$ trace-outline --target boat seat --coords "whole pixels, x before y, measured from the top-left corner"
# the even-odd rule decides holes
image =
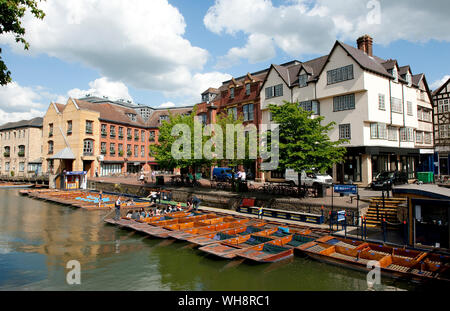
[[[244,231],[238,234],[241,235],[246,235],[262,231],[262,229],[260,228],[255,227],[251,226],[248,226],[245,231]]]
[[[309,237],[304,236],[296,234],[292,237],[292,240],[288,243],[286,244],[295,247],[297,247],[301,245],[309,242],[314,241],[314,239]]]
[[[311,252],[318,253],[324,250],[325,248],[319,245],[316,245],[312,246],[305,250],[307,250]]]
[[[289,249],[285,247],[279,246],[272,244],[267,244],[269,243],[265,244],[264,245],[262,251],[266,253],[275,254],[277,254],[287,250],[289,250]]]

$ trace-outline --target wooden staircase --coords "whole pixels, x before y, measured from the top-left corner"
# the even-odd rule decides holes
[[[384,218],[387,222],[394,223],[398,223],[397,212],[398,206],[407,202],[407,198],[385,198],[384,200],[385,204],[383,209],[383,201],[382,197],[375,197],[371,198],[369,208],[365,216],[366,218],[367,226],[372,228],[377,227],[381,227],[381,223]],[[377,204],[378,206],[378,220],[377,217]]]

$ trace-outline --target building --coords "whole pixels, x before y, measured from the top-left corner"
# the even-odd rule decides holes
[[[450,108],[449,110],[450,102],[450,77],[446,82],[433,92],[434,125],[435,159],[436,166],[435,173],[443,177],[450,175]]]
[[[0,175],[5,176],[18,176],[29,177],[42,174],[42,130],[43,118],[38,117],[30,120],[24,120],[16,122],[10,122],[0,126],[0,145],[1,149],[0,160]]]
[[[429,118],[432,100],[424,74],[414,75],[410,66],[400,66],[395,59],[386,60],[373,55],[372,38],[366,35],[358,39],[356,48],[339,41],[335,43],[329,54],[306,62],[295,62],[287,66],[272,65],[262,86],[260,98],[261,98],[262,123],[270,123],[270,112],[268,108],[270,104],[281,105],[283,101],[298,102],[304,109],[312,111],[314,115],[324,116],[327,123],[333,121],[337,124],[330,134],[330,140],[347,139],[345,162],[334,166],[332,173],[335,182],[354,182],[366,187],[379,172],[390,170],[401,170],[407,173],[410,179],[414,179],[417,171],[421,169],[429,170],[428,164],[432,162],[433,138],[432,125]],[[283,171],[264,174],[267,180],[283,178]]]
[[[103,176],[126,173],[135,173],[143,170],[147,172],[158,168],[158,164],[150,154],[150,145],[158,142],[158,127],[162,121],[168,119],[170,113],[184,113],[192,111],[192,107],[168,109],[152,109],[157,111],[146,121],[136,110],[125,105],[111,103],[109,100],[92,102],[78,99],[69,99],[66,104],[51,103],[43,119],[43,152],[45,159],[43,167],[44,171],[54,174],[58,174],[64,171],[86,171],[89,178],[96,175]]]

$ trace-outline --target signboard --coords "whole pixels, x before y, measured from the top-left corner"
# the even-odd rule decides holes
[[[337,220],[338,222],[346,220],[345,219],[345,212],[346,214],[345,210],[343,211],[338,211],[337,214]]]
[[[358,186],[356,185],[335,185],[333,186],[335,194],[336,193],[353,194],[357,194],[358,192]]]
[[[69,171],[64,174],[66,175],[85,175],[88,173],[85,171]]]

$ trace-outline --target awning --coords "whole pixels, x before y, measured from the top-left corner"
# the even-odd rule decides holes
[[[37,159],[27,162],[30,164],[42,164],[42,159],[40,158],[38,159]]]
[[[75,160],[75,156],[72,151],[69,147],[66,147],[66,148],[49,158],[50,159],[61,159],[65,160],[66,159],[71,160]]]

